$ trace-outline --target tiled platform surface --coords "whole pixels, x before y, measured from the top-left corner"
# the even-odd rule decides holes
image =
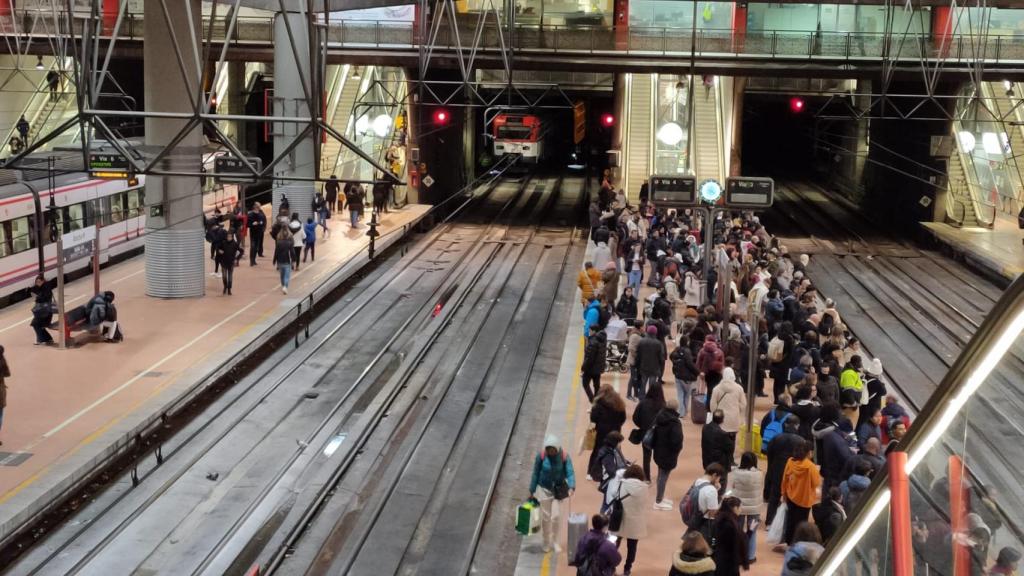
[[[0,540],[89,472],[94,466],[120,450],[170,406],[215,380],[248,351],[254,350],[289,323],[298,301],[321,297],[367,263],[367,226],[352,229],[341,214],[330,223],[332,237],[318,240],[315,263],[304,264],[292,277],[290,295],[281,295],[278,273],[271,263],[273,240],[266,238],[264,257],[252,268],[245,259],[235,271],[233,296],[222,296],[221,279],[208,274],[213,271],[212,261],[207,260],[206,297],[194,299],[164,300],[145,297],[144,255],[102,270],[101,289],[114,291],[126,341],[114,345],[92,339],[74,349],[36,346],[29,323],[31,302],[20,302],[0,312],[0,338],[12,373],[0,441]],[[430,206],[411,205],[383,216],[377,246],[379,250],[395,242],[424,217]],[[93,278],[89,276],[68,284],[66,296],[69,306],[78,306],[92,296]]]
[[[947,245],[955,252],[971,263],[995,276],[1011,281],[1024,271],[1024,230],[1020,230],[1014,223],[1006,219],[998,218],[994,228],[957,228],[945,223],[922,223],[925,229],[931,233],[937,240]]]

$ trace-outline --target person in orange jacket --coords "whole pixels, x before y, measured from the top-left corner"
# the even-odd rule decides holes
[[[795,447],[793,455],[788,461],[785,468],[782,485],[782,495],[786,503],[784,539],[787,545],[791,545],[796,527],[801,523],[808,520],[810,509],[818,500],[817,491],[823,482],[817,467],[810,458],[810,445],[805,441]]]
[[[580,271],[578,275],[577,284],[582,293],[581,298],[584,307],[586,307],[592,297],[595,296],[601,284],[601,272],[594,268],[592,261],[589,261],[584,263],[584,269]]]

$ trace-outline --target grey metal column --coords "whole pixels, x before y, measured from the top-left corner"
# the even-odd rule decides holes
[[[146,292],[149,296],[165,298],[195,297],[204,295],[204,235],[201,182],[199,178],[148,176],[146,183],[146,205],[151,207],[146,220]],[[197,31],[196,44],[200,27],[201,2],[197,0],[177,0],[165,2],[169,18],[165,18],[161,1],[145,2],[145,33],[144,52],[145,110],[192,113],[198,87],[197,58],[191,57],[193,44],[189,38],[189,30]],[[202,167],[202,130],[197,126],[191,130],[161,162],[159,168],[197,173]],[[146,118],[145,123],[146,144],[156,146],[168,145],[189,121],[183,120]],[[182,56],[180,64],[176,58],[175,37]],[[187,3],[195,23],[189,27]],[[190,80],[187,86],[181,71],[182,66]],[[173,27],[169,30],[167,24],[168,19]]]
[[[290,117],[317,117],[320,113],[309,109],[302,83],[310,81],[312,72],[307,13],[289,11],[276,13],[274,20],[274,87],[273,110],[275,116]],[[314,150],[316,144],[313,134],[307,134],[274,170],[273,202],[274,216],[278,213],[282,196],[287,195],[290,212],[297,213],[303,222],[312,214],[312,201],[314,194],[314,185],[307,182],[292,182],[277,179],[297,176],[311,178],[317,175]],[[275,123],[272,130],[275,156],[279,155],[292,144],[307,125],[300,123]],[[297,49],[293,51],[292,40]]]

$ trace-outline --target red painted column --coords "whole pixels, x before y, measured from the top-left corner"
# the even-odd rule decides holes
[[[890,520],[893,557],[893,576],[914,576],[914,565],[911,532],[911,517],[909,486],[909,481],[906,471],[907,456],[906,452],[895,451],[888,456],[888,478],[891,495],[890,502]]]
[[[115,26],[119,10],[119,0],[103,0],[102,7],[102,12],[103,30],[105,34],[112,34]]]
[[[959,456],[954,455],[949,457],[949,487],[951,532],[953,536],[952,543],[953,576],[969,576],[971,572],[971,566],[970,547],[957,542],[956,535],[966,533],[968,529],[967,516],[969,512],[969,497],[964,479],[963,463]]]
[[[627,50],[629,46],[629,4],[628,0],[615,0],[614,5],[614,20],[613,24],[615,31],[616,50]]]
[[[954,14],[950,6],[933,6],[931,11],[932,27],[932,38],[937,57],[942,57],[948,56],[950,44],[952,40],[953,24]]]
[[[745,37],[747,30],[747,15],[748,10],[746,2],[738,2],[734,5],[732,21],[733,43],[733,53],[740,53],[744,51]]]
[[[12,12],[12,0],[0,0],[0,16],[9,16]]]

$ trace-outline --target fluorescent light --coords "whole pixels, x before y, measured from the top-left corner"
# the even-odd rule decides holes
[[[372,129],[377,136],[382,138],[387,135],[391,126],[392,120],[387,114],[381,114],[374,118],[372,125]]]
[[[370,128],[370,121],[366,115],[361,115],[357,120],[355,124],[355,129],[358,134],[365,134]]]
[[[669,146],[676,146],[681,142],[684,136],[684,132],[681,126],[674,122],[667,122],[661,126],[657,132],[656,136],[659,141]]]
[[[956,396],[950,399],[938,421],[928,430],[927,434],[913,452],[908,454],[906,469],[908,476],[923,459],[927,453],[947,430],[963,407],[978,388],[989,376],[1002,359],[1009,348],[1017,339],[1024,330],[1024,311],[1021,311],[1006,328],[967,379],[961,386]]]
[[[853,549],[863,538],[874,522],[889,504],[891,497],[890,489],[885,488],[873,505],[853,530],[852,534],[847,534],[842,545],[832,557],[827,565],[817,573],[822,574],[839,574],[839,569]]]
[[[970,131],[963,130],[958,133],[958,138],[962,153],[970,153],[975,149],[976,143],[976,138]]]
[[[985,152],[991,155],[998,155],[1002,154],[1002,148],[1000,144],[998,136],[995,132],[986,132],[982,134],[982,141]]]

